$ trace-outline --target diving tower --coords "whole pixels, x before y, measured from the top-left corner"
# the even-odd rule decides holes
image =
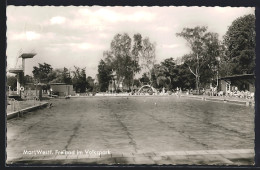
[[[20,95],[21,88],[24,88],[25,83],[24,82],[25,63],[25,60],[31,58],[32,58],[37,54],[35,53],[23,53],[16,59],[22,58],[22,67],[17,67],[9,69],[9,73],[12,73],[17,75],[17,95]]]

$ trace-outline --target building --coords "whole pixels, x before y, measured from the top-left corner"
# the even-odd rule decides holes
[[[50,87],[52,94],[57,94],[59,96],[75,95],[75,91],[73,89],[73,85],[69,85],[64,83],[52,83],[51,82]]]
[[[253,74],[243,74],[239,75],[227,76],[219,79],[220,81],[220,88],[219,90],[224,92],[225,93],[229,91],[235,91],[236,87],[239,91],[246,91],[246,90],[251,92],[255,92],[255,75]]]

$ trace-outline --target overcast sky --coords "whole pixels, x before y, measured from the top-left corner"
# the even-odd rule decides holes
[[[180,57],[189,52],[189,50],[184,39],[180,37],[176,37],[176,33],[180,32],[184,27],[207,26],[209,31],[218,33],[221,40],[228,28],[235,19],[246,14],[254,14],[254,8],[208,7],[102,7],[98,6],[90,7],[33,7],[29,6],[23,7],[7,6],[7,69],[15,67],[17,58],[19,52],[35,52],[38,54],[32,59],[26,60],[25,74],[32,75],[33,66],[37,66],[40,63],[46,62],[54,68],[61,68],[66,67],[72,70],[74,65],[81,67],[86,67],[87,76],[96,77],[98,63],[102,57],[103,50],[109,50],[111,41],[116,33],[128,33],[131,39],[135,33],[140,33],[144,37],[149,37],[152,42],[156,42],[156,60],[159,62],[170,57]],[[22,63],[18,60],[17,67]]]

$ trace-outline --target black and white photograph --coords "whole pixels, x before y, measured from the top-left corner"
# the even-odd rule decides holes
[[[256,20],[254,7],[162,6],[41,6],[20,6],[8,5],[6,9],[6,57],[6,165],[153,165],[215,165],[219,166],[234,165],[245,165],[250,166],[255,164],[255,77]]]

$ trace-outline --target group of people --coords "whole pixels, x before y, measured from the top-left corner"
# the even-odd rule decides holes
[[[150,88],[146,90],[142,90],[144,91],[137,93],[139,92],[133,92],[132,95],[171,95],[173,94],[180,95],[182,92],[181,88],[178,87],[174,90],[167,90],[164,88],[157,90],[154,91]]]
[[[240,91],[236,88],[233,90],[228,91],[226,92],[222,91],[218,91],[216,88],[212,88],[208,91],[204,89],[200,90],[199,94],[213,96],[218,96],[235,97],[247,99],[254,99],[254,92],[249,92],[251,91],[245,90],[246,91],[242,90]],[[193,90],[187,90],[186,94],[193,94]]]
[[[227,91],[226,96],[232,97],[236,97],[248,99],[254,99],[254,92],[251,92],[247,90],[243,91],[242,89],[242,91],[236,90],[234,91]]]

